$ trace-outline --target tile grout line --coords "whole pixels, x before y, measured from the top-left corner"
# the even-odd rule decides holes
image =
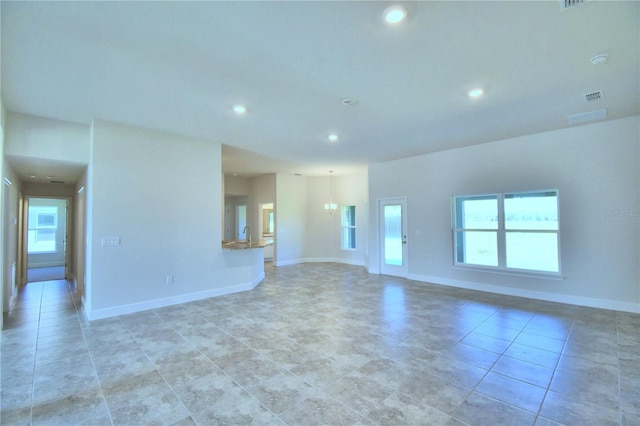
[[[29,424],[33,424],[33,406],[35,389],[36,369],[38,350],[38,344],[40,333],[40,324],[42,313],[42,306],[44,290],[44,286],[42,283],[40,286],[40,297],[38,309],[38,322],[36,334],[33,365],[33,371],[31,383],[30,409],[29,420]],[[25,288],[26,287],[29,283],[25,284]]]
[[[571,326],[564,340],[563,345],[558,358],[556,362],[548,385],[536,416],[536,422],[539,417],[541,417],[541,413],[548,396],[551,391],[551,387],[554,379],[558,370],[558,365],[559,365],[570,337],[573,331],[574,326],[575,322],[575,316],[572,316],[571,321]],[[552,419],[550,420],[556,421]]]
[[[88,353],[92,368],[94,376],[98,384],[99,391],[111,425],[113,425],[113,421],[110,409],[105,396],[101,381],[96,369],[92,351],[89,346],[87,338],[86,339],[85,329],[82,324],[82,319],[76,302],[75,297],[73,297],[74,292],[70,291],[72,298],[77,319],[79,324],[82,337]],[[71,290],[71,285],[68,280],[69,289]]]
[[[515,343],[516,339],[520,336],[535,317],[534,313],[514,338],[510,341],[508,346],[500,353],[498,358],[487,371],[487,372],[478,382],[464,400],[463,403],[467,401],[469,397],[473,392],[477,392],[487,397],[515,408],[521,410],[534,414],[534,419],[532,425],[536,424],[549,388],[551,384],[551,378],[545,390],[545,394],[540,403],[537,412],[530,411],[494,397],[483,393],[476,390],[485,378],[492,372],[523,383],[530,384],[522,380],[501,374],[498,372],[493,372],[493,369],[500,359],[506,356],[505,354],[511,346]],[[461,341],[487,321],[495,314],[496,310],[490,316],[475,327],[462,338],[457,342],[463,344]],[[555,372],[555,367],[553,370],[552,377]],[[457,420],[462,421],[462,420],[456,417]],[[559,362],[559,358],[555,363]],[[536,349],[540,349],[538,348],[532,347]]]

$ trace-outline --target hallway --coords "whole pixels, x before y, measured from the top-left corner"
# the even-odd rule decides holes
[[[34,283],[43,281],[47,281],[64,280],[65,274],[65,269],[64,265],[60,265],[62,266],[47,267],[29,268],[27,272],[27,283]]]
[[[74,293],[65,279],[29,283],[21,291],[13,310],[4,316],[4,328],[2,332],[1,365],[2,416],[0,420],[2,424],[28,423],[32,402],[34,406],[33,415],[34,424],[39,419],[45,419],[57,411],[48,404],[39,404],[40,401],[50,400],[53,394],[66,387],[69,394],[78,388],[73,372],[77,367],[72,363],[74,354],[84,355],[88,358],[88,349],[83,337]],[[59,400],[54,405],[61,409],[65,409]],[[20,418],[12,418],[12,414],[19,414]],[[13,408],[28,409],[15,412]]]

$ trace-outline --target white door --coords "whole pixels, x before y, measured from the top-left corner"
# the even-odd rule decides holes
[[[408,273],[407,257],[408,251],[407,236],[406,203],[406,198],[394,198],[390,199],[379,200],[379,233],[380,239],[379,243],[380,251],[380,274],[406,277]]]

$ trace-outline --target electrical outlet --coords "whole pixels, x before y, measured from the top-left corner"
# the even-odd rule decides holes
[[[173,275],[167,275],[166,278],[166,284],[169,285],[174,283],[174,279]]]

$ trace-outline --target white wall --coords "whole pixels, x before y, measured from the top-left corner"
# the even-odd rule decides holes
[[[0,163],[0,176],[4,176],[4,144],[5,122],[6,115],[3,104],[0,99],[0,153],[2,160]],[[1,190],[0,193],[0,241],[5,241],[4,230],[5,219],[4,206],[4,197]],[[0,244],[0,277],[4,277],[4,270],[5,256],[3,244]],[[3,313],[5,309],[4,295],[5,291],[3,283],[0,287],[0,306],[2,306]],[[3,315],[0,319],[0,330],[3,330]]]
[[[74,233],[73,254],[71,262],[72,278],[75,282],[78,294],[83,300],[85,296],[86,276],[86,249],[88,241],[87,238],[86,206],[87,184],[87,173],[84,173],[75,188],[76,195],[74,201]]]
[[[18,230],[19,200],[21,189],[21,185],[19,179],[10,166],[5,158],[3,158],[2,174],[3,182],[0,183],[1,187],[2,209],[2,220],[1,224],[2,232],[2,264],[3,312],[8,311],[17,294],[17,287],[21,284],[17,272],[14,278],[13,266],[15,266],[17,271],[18,255]],[[4,181],[5,177],[12,183],[10,185]]]
[[[250,194],[251,189],[251,185],[250,181],[251,179],[243,177],[226,176],[224,183],[225,192],[225,196],[245,196]]]
[[[262,231],[260,228],[260,205],[268,203],[276,203],[276,174],[269,174],[253,178],[250,181],[251,204],[248,208],[249,224],[251,227],[254,238],[261,237]]]
[[[243,255],[221,251],[221,146],[215,143],[95,120],[92,126],[91,151],[87,182],[87,277],[85,299],[85,311],[90,319],[115,315],[253,288],[257,283],[255,265],[249,257],[258,250],[248,250]],[[120,246],[102,246],[102,237],[120,239]],[[167,275],[174,276],[174,284],[166,285]]]
[[[276,174],[276,181],[277,190],[276,199],[276,208],[275,221],[277,240],[274,263],[278,266],[299,263],[304,257],[306,234],[308,228],[305,222],[307,209],[307,198],[306,179],[301,176],[282,174]]]
[[[357,243],[357,250],[342,250],[340,243],[341,223],[339,211],[331,215],[324,209],[324,204],[329,201],[329,177],[306,177],[281,174],[277,174],[276,233],[276,265],[285,265],[306,262],[338,262],[365,266],[366,262],[367,220],[366,222],[368,196],[367,189],[367,173],[363,170],[362,172],[333,178],[333,201],[339,205],[356,205]]]
[[[248,207],[248,213],[249,222],[252,232],[252,237],[255,239],[262,238],[262,231],[261,227],[262,219],[262,212],[261,205],[269,203],[274,203],[275,213],[277,213],[276,196],[276,174],[269,174],[250,179],[251,204]],[[276,263],[274,247],[277,246],[277,232],[275,232],[273,237],[274,243],[272,246],[265,247],[263,253],[264,259],[270,259]],[[274,214],[274,225],[276,220]]]
[[[307,177],[307,210],[306,223],[307,231],[305,245],[305,256],[307,261],[330,261],[365,266],[365,259],[367,230],[366,211],[368,199],[367,180],[367,174],[364,169],[361,173],[333,177],[333,190],[332,201],[338,206],[338,210],[331,215],[324,209],[324,204],[329,203],[329,193],[330,181],[329,177]],[[356,205],[356,250],[342,250],[341,245],[341,219],[340,208],[344,205]]]
[[[639,116],[628,118],[511,139],[372,165],[369,170],[370,216],[376,218],[376,199],[394,196],[408,196],[409,253],[409,277],[417,280],[597,307],[640,312],[639,223],[640,152]],[[559,189],[560,199],[562,281],[467,270],[453,267],[451,227],[451,195],[458,195],[538,189]],[[377,226],[370,226],[370,271],[379,271]]]
[[[26,157],[36,159],[47,159],[70,164],[87,165],[89,157],[89,126],[73,123],[10,112],[7,112],[7,121],[5,155],[19,157]]]
[[[0,275],[1,279],[0,302],[3,312],[8,311],[17,294],[17,287],[20,283],[18,277],[13,277],[12,267],[18,262],[18,229],[19,201],[21,189],[21,184],[17,176],[9,165],[5,156],[8,148],[7,114],[2,103],[0,101],[0,153],[3,157],[0,161],[0,175],[3,180],[0,184],[0,242]],[[5,176],[13,185],[7,185],[4,181]],[[0,330],[4,320],[0,319]]]

